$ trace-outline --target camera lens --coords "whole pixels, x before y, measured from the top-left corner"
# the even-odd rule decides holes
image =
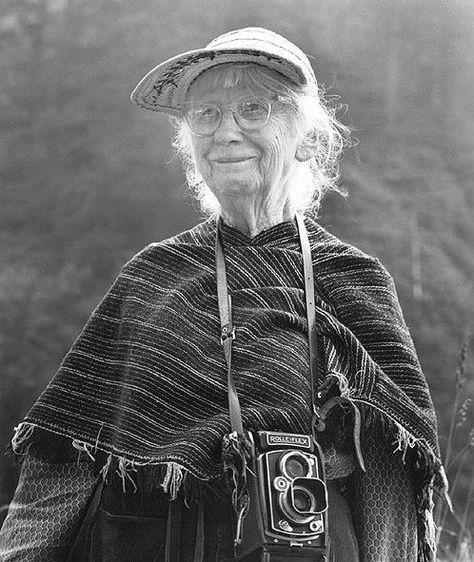
[[[286,492],[280,493],[278,497],[281,510],[291,523],[306,524],[310,522],[314,517],[317,500],[312,491],[307,485],[299,486],[293,486]]]
[[[312,468],[308,457],[299,451],[292,451],[282,456],[280,463],[280,469],[282,473],[290,479],[294,479],[300,477],[307,477],[312,475]]]
[[[289,476],[293,478],[305,476],[307,467],[303,464],[299,458],[290,457],[287,461],[286,466],[286,470]]]
[[[314,510],[316,503],[315,497],[311,494],[309,490],[302,488],[294,488],[293,493],[293,503],[296,510],[300,512],[305,513],[311,512]]]
[[[293,481],[293,484],[291,490],[292,503],[295,511],[302,514],[315,514],[324,512],[327,508],[327,490],[324,482],[317,478],[298,478]]]

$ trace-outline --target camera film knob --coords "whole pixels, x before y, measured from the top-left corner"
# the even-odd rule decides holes
[[[274,479],[273,484],[275,488],[278,492],[285,492],[289,487],[290,483],[286,478],[282,476],[279,476]]]
[[[323,529],[323,521],[320,519],[316,519],[311,522],[309,526],[310,526],[311,531],[315,532],[322,531]]]
[[[288,522],[288,521],[282,519],[278,522],[278,526],[283,530],[288,532],[292,532],[293,530],[293,529]]]

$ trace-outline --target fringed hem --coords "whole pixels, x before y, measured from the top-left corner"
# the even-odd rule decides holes
[[[94,462],[100,475],[106,480],[113,470],[121,479],[124,492],[129,484],[136,492],[138,471],[144,476],[145,488],[149,490],[160,487],[174,500],[180,493],[188,504],[200,497],[219,497],[230,492],[229,488],[222,478],[204,480],[199,478],[178,462],[170,460],[165,462],[135,461],[113,453],[101,451],[97,445],[70,438],[27,422],[23,422],[16,427],[11,443],[13,453],[19,457],[27,455],[35,441],[36,432],[45,433],[68,444],[68,452],[64,454],[63,462],[74,460],[71,450],[78,452],[82,457]],[[451,505],[447,492],[448,484],[445,472],[440,461],[425,441],[417,438],[387,414],[368,402],[346,393],[346,398],[360,407],[363,427],[368,428],[376,424],[394,435],[393,453],[400,453],[402,462],[406,462],[408,450],[414,450],[414,462],[418,532],[418,562],[434,562],[436,553],[436,527],[433,516],[434,508],[433,494],[436,493]],[[52,454],[58,453],[51,446]],[[39,445],[34,445],[35,453]],[[219,486],[213,486],[216,481]]]
[[[130,486],[133,492],[137,491],[140,484],[147,492],[160,487],[173,500],[180,495],[188,505],[199,498],[212,498],[221,497],[228,492],[228,488],[222,477],[206,480],[200,479],[177,461],[168,461],[158,462],[131,460],[119,455],[101,450],[97,445],[63,436],[28,422],[23,422],[14,428],[14,433],[11,443],[11,450],[19,458],[31,453],[53,462],[70,462],[89,461],[95,464],[97,471],[106,482],[113,473],[121,479],[123,492],[130,491]],[[58,453],[57,443],[60,439],[63,443],[62,452]]]
[[[450,505],[451,504],[448,492],[448,482],[444,468],[440,461],[425,440],[417,438],[407,430],[398,422],[372,404],[354,397],[353,402],[363,406],[361,410],[364,427],[369,428],[376,424],[381,426],[385,432],[392,432],[394,436],[393,447],[393,454],[399,453],[404,464],[406,462],[408,450],[413,450],[415,457],[414,465],[416,493],[415,497],[417,516],[418,546],[418,562],[434,562],[436,555],[436,525],[434,519],[434,509],[435,505],[433,499],[434,491]]]

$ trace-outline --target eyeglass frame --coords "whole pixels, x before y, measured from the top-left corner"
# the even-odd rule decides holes
[[[249,96],[241,99],[238,103],[231,106],[223,106],[215,102],[185,102],[179,105],[185,123],[191,133],[197,137],[202,138],[209,137],[215,134],[221,124],[224,114],[228,111],[230,111],[237,126],[244,132],[253,132],[263,129],[269,122],[272,112],[274,102],[279,101],[281,102],[285,100],[284,96],[276,95],[270,99],[262,96]],[[195,132],[190,125],[187,116],[190,109],[186,109],[187,106],[190,106],[194,104],[199,105],[206,105],[214,107],[218,110],[220,116],[216,123],[214,130],[212,132],[205,134],[200,134]],[[257,127],[253,128],[242,126],[238,113],[236,111],[241,104],[250,100],[254,100],[265,101],[268,107],[267,110],[267,114],[265,122]]]

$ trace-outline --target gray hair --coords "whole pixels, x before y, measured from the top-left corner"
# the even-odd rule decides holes
[[[293,116],[296,127],[315,148],[313,156],[298,167],[300,176],[297,182],[298,188],[290,194],[294,209],[301,211],[311,210],[317,214],[324,194],[330,190],[345,194],[345,190],[339,184],[339,159],[345,146],[349,145],[350,129],[339,121],[336,116],[339,106],[331,106],[324,97],[323,92],[314,85],[298,86],[276,72],[257,64],[234,64],[230,63],[214,67],[206,72],[211,83],[229,88],[241,83],[266,89],[270,94],[284,97]],[[220,206],[217,199],[208,187],[198,171],[194,158],[190,132],[184,120],[179,118],[171,118],[176,133],[172,143],[182,161],[188,185],[204,215],[219,214]]]

